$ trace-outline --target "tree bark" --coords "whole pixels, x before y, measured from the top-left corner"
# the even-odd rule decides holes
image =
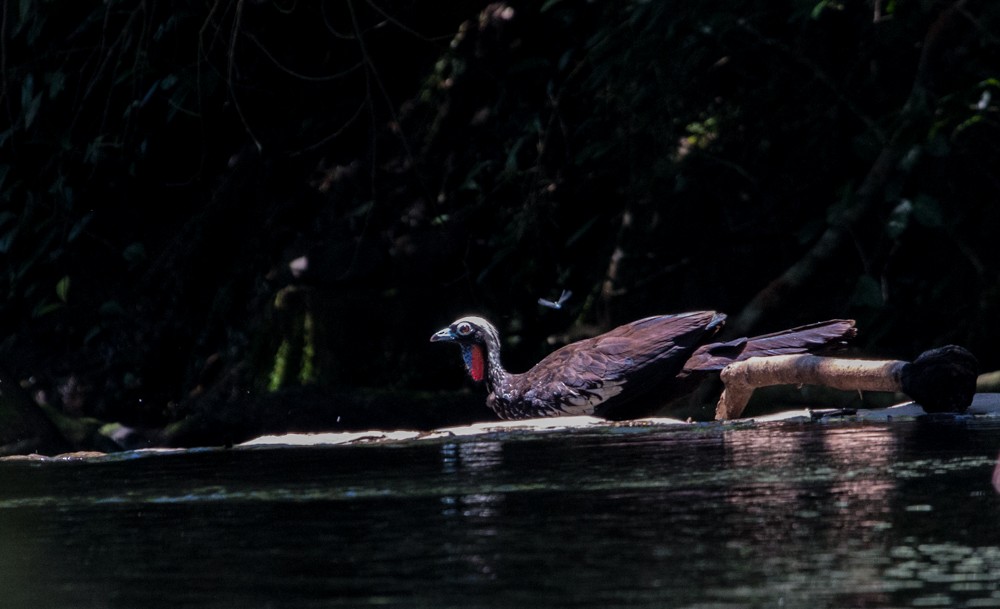
[[[825,357],[806,354],[751,358],[730,364],[721,371],[721,379],[726,385],[717,405],[715,420],[730,420],[741,416],[754,390],[759,387],[786,384],[801,384],[821,385],[841,390],[902,392],[916,401],[928,412],[965,412],[975,392],[978,364],[974,356],[962,347],[948,346],[925,352],[912,362],[893,360],[861,360]]]

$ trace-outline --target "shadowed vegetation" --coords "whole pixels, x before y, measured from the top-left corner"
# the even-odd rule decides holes
[[[489,418],[478,392],[439,393],[464,387],[454,358],[426,344],[430,332],[465,312],[485,314],[502,328],[509,368],[522,370],[560,343],[643,315],[706,308],[730,312],[729,334],[759,333],[832,317],[858,319],[860,353],[906,359],[945,342],[968,346],[987,370],[1000,369],[1000,262],[994,234],[1000,223],[1000,64],[1000,7],[985,1],[836,2],[735,0],[696,3],[600,2],[318,2],[20,1],[3,3],[0,87],[0,352],[5,384],[20,383],[34,399],[59,411],[142,428],[141,442],[217,443],[282,429],[424,426]],[[564,288],[575,294],[559,311],[539,308],[537,298],[555,299]]]

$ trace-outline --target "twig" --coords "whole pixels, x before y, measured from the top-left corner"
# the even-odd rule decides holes
[[[304,74],[296,71],[282,64],[263,44],[256,36],[251,33],[247,33],[246,36],[264,55],[269,61],[281,71],[296,79],[308,82],[327,82],[345,77],[355,72],[365,66],[364,61],[360,61],[348,68],[334,74],[319,76],[313,76]]]
[[[383,16],[386,20],[394,25],[398,28],[421,40],[429,42],[434,42],[451,39],[453,35],[449,34],[434,36],[428,36],[421,33],[406,25],[370,0],[366,0],[366,3],[374,10]]]
[[[227,79],[231,98],[235,109],[243,125],[246,132],[253,142],[258,152],[262,151],[262,144],[253,131],[246,117],[236,94],[234,79],[236,45],[238,38],[243,14],[244,0],[238,0],[235,7],[233,30],[230,40],[229,53],[229,60],[227,72]]]

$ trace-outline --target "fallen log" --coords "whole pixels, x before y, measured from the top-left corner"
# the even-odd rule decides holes
[[[752,358],[727,365],[720,373],[725,386],[716,408],[716,421],[739,418],[756,388],[775,385],[820,385],[842,390],[902,392],[918,403],[928,412],[964,412],[971,402],[975,391],[978,363],[974,356],[964,348],[952,345],[924,352],[912,362],[893,360],[863,360],[827,357],[805,354]]]

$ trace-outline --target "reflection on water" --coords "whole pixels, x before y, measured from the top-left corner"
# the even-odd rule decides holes
[[[787,590],[784,602],[807,603],[817,584],[837,593],[837,603],[843,606],[875,606],[891,604],[890,591],[881,586],[884,548],[878,541],[891,526],[890,497],[895,486],[891,465],[896,461],[898,438],[881,430],[820,427],[811,434],[791,434],[779,427],[752,434],[728,433],[726,459],[729,469],[751,473],[748,478],[734,483],[725,497],[739,523],[753,523],[748,534],[728,545],[749,554],[762,554],[757,566],[758,577],[779,589]],[[802,566],[803,555],[810,559]]]
[[[998,455],[996,465],[994,471],[992,480],[993,486],[997,493],[1000,493],[1000,455]]]
[[[729,547],[759,556],[758,576],[788,593],[782,598],[812,602],[809,587],[821,582],[840,606],[894,606],[900,603],[927,606],[1000,606],[1000,549],[996,544],[997,502],[982,490],[985,480],[976,478],[973,472],[990,470],[994,463],[983,456],[942,449],[938,432],[955,440],[953,429],[925,430],[912,435],[888,434],[884,428],[820,428],[811,434],[790,434],[780,427],[751,434],[727,433],[727,461],[731,469],[749,473],[749,477],[736,481],[725,495],[735,521],[754,524]],[[984,537],[969,533],[990,530]],[[940,543],[938,539],[963,540]]]
[[[475,541],[479,539],[487,540],[495,538],[498,532],[493,523],[499,514],[505,494],[498,492],[486,493],[472,493],[457,495],[442,495],[441,500],[444,507],[442,515],[454,521],[451,528],[463,533],[466,538],[460,547],[479,548]],[[441,448],[443,473],[473,477],[480,476],[503,465],[503,443],[496,441],[472,441],[457,443],[445,443]],[[495,580],[497,576],[490,553],[472,552],[458,552],[454,557],[464,563],[465,569],[486,580]]]
[[[0,463],[0,583],[5,607],[354,607],[372,604],[413,607],[849,607],[1000,607],[1000,464],[1000,427],[993,422],[877,425],[798,424],[605,428],[543,433],[521,432],[439,441],[315,448],[212,451],[82,463]]]

